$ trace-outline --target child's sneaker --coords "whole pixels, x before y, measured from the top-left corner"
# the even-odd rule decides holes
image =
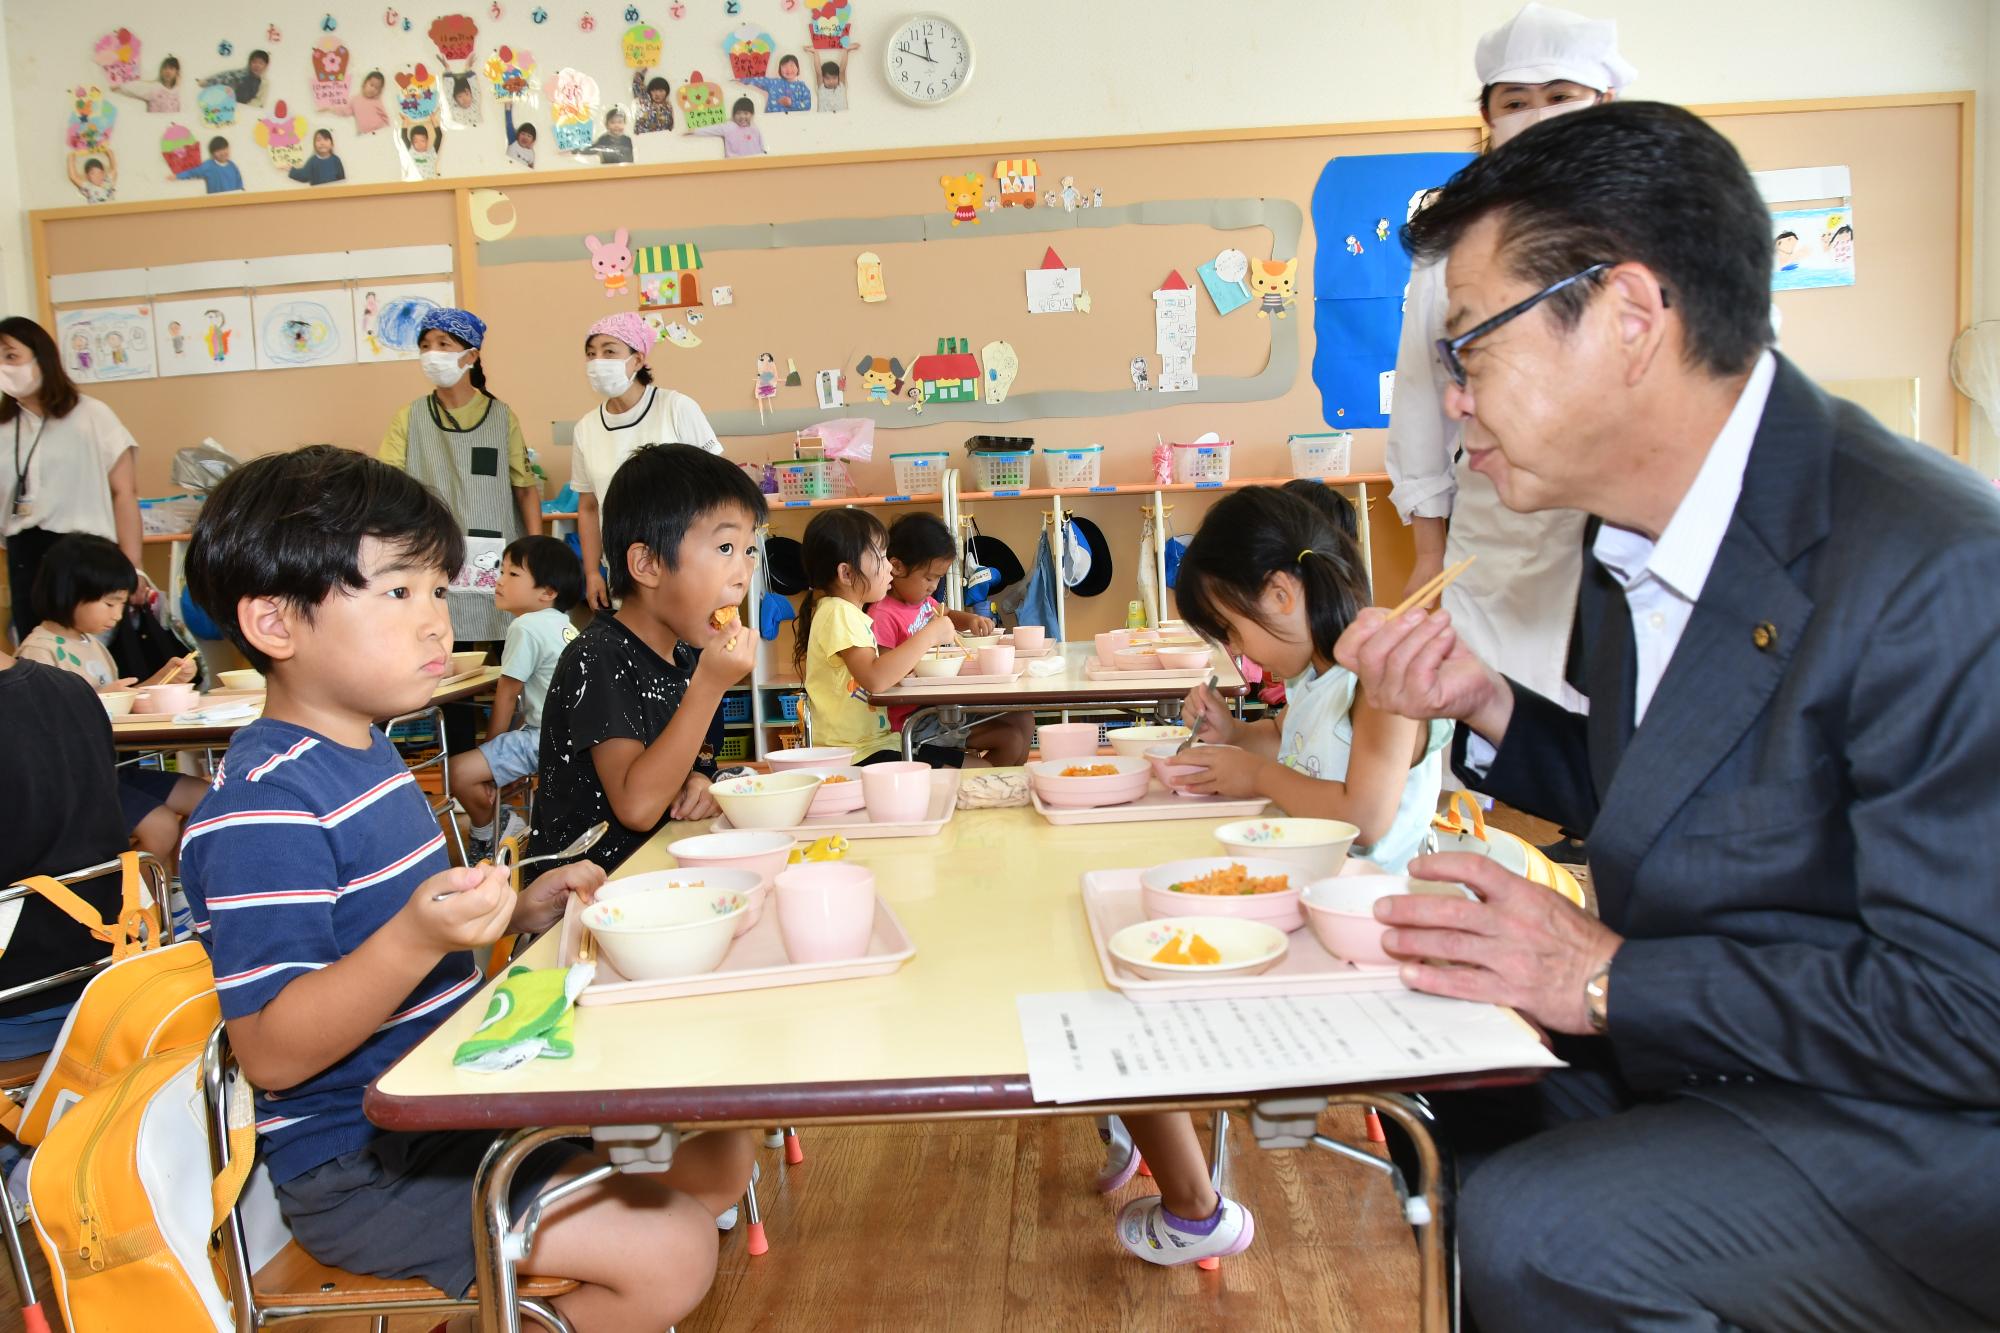
[[[1115,1192],[1129,1182],[1140,1166],[1140,1155],[1121,1119],[1115,1116],[1098,1118],[1097,1123],[1098,1136],[1105,1147],[1105,1160],[1096,1178],[1096,1188],[1101,1194]]]
[[[1213,1216],[1197,1222],[1179,1218],[1168,1211],[1158,1196],[1133,1200],[1121,1210],[1115,1222],[1119,1241],[1132,1253],[1150,1263],[1169,1266],[1236,1255],[1248,1248],[1254,1237],[1254,1220],[1246,1208],[1223,1195]]]

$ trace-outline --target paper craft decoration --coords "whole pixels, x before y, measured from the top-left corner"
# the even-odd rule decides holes
[[[1154,292],[1156,335],[1156,351],[1161,357],[1159,392],[1186,392],[1199,387],[1193,364],[1197,339],[1195,294],[1176,269]]]
[[[604,293],[607,298],[613,298],[626,294],[629,288],[629,278],[634,262],[634,256],[628,245],[628,230],[620,226],[609,243],[600,241],[595,235],[585,235],[584,242],[590,254],[594,274],[604,287]]]
[[[1296,301],[1297,257],[1287,260],[1260,260],[1252,262],[1248,276],[1250,290],[1258,299],[1258,318],[1274,316],[1280,319],[1287,318],[1289,309]]]
[[[979,172],[966,175],[945,175],[940,177],[940,184],[944,192],[954,228],[965,222],[980,224],[977,207],[984,178]]]
[[[353,323],[356,330],[354,360],[363,363],[413,360],[417,355],[421,321],[430,311],[454,305],[454,286],[448,281],[380,285],[356,284],[352,290]]]
[[[784,387],[802,387],[802,377],[796,366],[795,359],[787,357],[787,372],[784,382]]]
[[[434,19],[427,30],[439,58],[446,68],[457,67],[468,70],[475,53],[475,46],[478,29],[476,23],[469,15],[451,14]]]
[[[1146,357],[1142,355],[1133,357],[1129,364],[1129,373],[1135,391],[1149,391],[1152,387],[1149,378],[1149,366]]]
[[[644,69],[656,66],[660,63],[663,51],[663,37],[657,28],[649,24],[637,23],[625,31],[620,41],[626,67],[636,69]]]
[[[201,87],[195,99],[204,124],[211,127],[231,126],[235,121],[237,102],[233,89],[223,83]]]
[[[768,70],[774,45],[771,35],[749,24],[732,31],[724,41],[724,50],[730,62],[732,77],[739,81],[764,77]]]
[[[321,110],[339,113],[348,110],[350,99],[348,80],[350,54],[348,48],[336,37],[329,35],[321,37],[309,53],[313,74],[312,93],[315,106]]]
[[[684,128],[690,131],[720,125],[728,118],[723,101],[723,89],[717,84],[704,80],[700,70],[691,72],[688,81],[677,90],[676,99],[682,109]]]
[[[851,26],[852,22],[852,5],[838,0],[828,0],[824,3],[813,4],[809,14],[809,27],[811,46],[814,51],[846,50],[852,48]]]
[[[866,303],[879,303],[888,299],[882,262],[875,252],[863,252],[857,256],[857,286],[860,299]]]
[[[156,376],[153,318],[148,306],[136,305],[59,312],[55,339],[64,367],[72,379],[80,383],[94,383]]]
[[[120,27],[101,36],[93,46],[93,60],[103,69],[106,80],[115,86],[138,78],[140,71],[139,59],[141,46],[140,40],[127,28]]]
[[[484,72],[496,100],[511,105],[532,104],[535,96],[536,65],[532,53],[503,44],[485,61]]]
[[[152,306],[159,376],[164,377],[256,370],[251,302],[247,296],[211,296],[154,302]]]
[[[1834,207],[1773,211],[1774,261],[1772,289],[1776,291],[1848,286],[1855,284],[1853,207],[1846,202]]]
[[[817,372],[815,378],[815,389],[818,406],[823,410],[844,406],[845,375],[839,369],[824,369]]]
[[[657,320],[660,336],[673,345],[685,349],[700,346],[703,341],[682,323],[665,321],[663,317],[656,315],[647,315],[649,323]]]
[[[556,144],[559,151],[575,153],[588,151],[595,137],[594,122],[600,95],[599,86],[592,76],[565,65],[549,78],[545,90],[550,104]]]
[[[117,108],[110,104],[103,89],[95,86],[79,86],[72,91],[72,109],[65,134],[69,149],[98,151],[108,146],[117,115]]]
[[[199,165],[202,159],[202,152],[199,142],[189,128],[178,123],[170,123],[160,137],[160,150],[170,173],[177,175],[181,172]]]
[[[764,422],[778,390],[778,379],[774,355],[767,351],[759,354],[756,363],[756,373],[754,392],[760,423]]]
[[[703,266],[699,248],[692,244],[669,244],[643,247],[636,252],[636,271],[639,276],[639,301],[641,309],[673,309],[697,307],[702,304],[696,272]]]
[[[998,160],[995,165],[995,178],[1000,191],[999,202],[1002,207],[1016,207],[1033,208],[1038,200],[1037,188],[1038,162],[1032,158]]]
[[[255,140],[269,152],[274,166],[287,171],[304,163],[308,155],[306,140],[308,125],[304,117],[289,118],[286,101],[279,100],[273,108],[274,116],[260,119],[255,129]]]
[[[969,342],[961,338],[939,338],[936,353],[919,356],[910,367],[909,378],[921,395],[922,403],[978,402],[981,368],[969,349]]]
[[[871,355],[862,357],[855,367],[862,389],[871,404],[887,406],[904,387],[904,367],[898,358]]]
[[[1081,290],[1081,270],[1067,267],[1051,246],[1046,251],[1040,267],[1025,271],[1028,312],[1033,314],[1073,312],[1076,308],[1076,296]]]
[[[1245,279],[1248,272],[1248,258],[1241,250],[1224,249],[1212,260],[1197,267],[1197,274],[1219,314],[1226,315],[1250,302],[1252,297]]]
[[[352,298],[347,288],[330,288],[319,290],[252,294],[253,321],[258,333],[257,353],[260,366],[269,369],[353,363],[355,359]]]
[[[721,307],[733,305],[733,286],[727,285],[718,285],[710,290],[710,299],[713,305]],[[689,316],[690,323],[698,323],[702,317],[698,312]]]
[[[508,196],[499,190],[478,189],[471,192],[468,200],[471,225],[477,239],[487,241],[502,239],[513,231],[518,220]],[[494,215],[503,207],[507,210],[503,221]]]
[[[991,406],[1004,402],[1018,371],[1019,363],[1015,349],[1006,341],[996,340],[988,343],[981,349],[980,358],[983,369],[982,376],[984,401]]]
[[[419,62],[413,68],[397,72],[394,79],[399,91],[397,97],[397,109],[406,127],[432,123],[438,111],[439,103],[439,86],[437,78],[424,63]]]

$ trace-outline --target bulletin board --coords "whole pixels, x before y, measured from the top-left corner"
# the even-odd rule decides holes
[[[606,168],[49,210],[30,215],[44,321],[53,327],[47,275],[370,245],[453,244],[459,298],[489,321],[485,360],[494,392],[514,409],[557,486],[568,476],[567,423],[594,404],[577,363],[589,323],[636,300],[605,297],[580,237],[628,227],[635,243],[705,235],[703,286],[730,286],[734,302],[718,308],[705,293],[697,348],[659,347],[653,359],[663,381],[700,401],[738,460],[788,457],[793,431],[830,416],[876,416],[876,462],[855,469],[863,493],[887,489],[890,452],[959,449],[971,433],[1025,434],[1050,447],[1103,443],[1107,483],[1146,480],[1155,439],[1188,440],[1209,429],[1237,442],[1237,475],[1284,474],[1287,434],[1328,428],[1313,381],[1311,191],[1329,158],[1354,154],[1468,151],[1478,140],[1470,118],[1310,126]],[[1969,407],[1949,386],[1948,345],[1970,318],[1972,95],[1942,94],[1699,108],[1739,145],[1753,170],[1838,163],[1850,167],[1860,231],[1856,286],[1779,294],[1785,352],[1820,379],[1915,378],[1923,383],[1920,438],[1939,449],[1964,453]],[[172,451],[211,435],[243,457],[323,441],[373,450],[391,413],[426,390],[413,365],[394,363],[258,371],[224,377],[138,380],[91,386],[140,437],[140,493],[166,492]],[[844,366],[853,404],[863,354],[910,360],[945,338],[1012,343],[1021,364],[1011,395],[1032,406],[1013,414],[951,404],[817,410],[814,373]],[[1083,193],[1102,190],[1103,209],[1005,209],[952,229],[940,175],[979,171],[990,194],[997,160],[1032,155],[1046,189],[1070,175]],[[1154,351],[1153,293],[1173,270],[1197,289],[1200,392],[1183,395],[1133,389],[1128,363]],[[1300,255],[1298,300],[1286,320],[1258,319],[1253,305],[1219,317],[1194,270],[1226,246],[1259,258]],[[1082,275],[1090,313],[1028,314],[1023,277],[1052,248]],[[505,238],[482,242],[472,232],[472,191],[502,189],[516,224]],[[759,352],[801,373],[760,423],[753,390]],[[889,299],[869,305],[857,297],[855,255],[881,255]],[[1382,432],[1358,435],[1354,470],[1380,468]]]

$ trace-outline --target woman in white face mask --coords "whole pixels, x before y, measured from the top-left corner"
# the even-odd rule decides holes
[[[1520,684],[1580,711],[1586,703],[1564,680],[1581,568],[1584,515],[1569,510],[1519,514],[1504,507],[1491,480],[1469,468],[1461,444],[1463,427],[1444,412],[1443,397],[1448,380],[1433,348],[1447,317],[1446,265],[1441,261],[1413,269],[1408,290],[1386,449],[1386,468],[1394,483],[1390,500],[1412,529],[1418,556],[1407,591],[1413,591],[1446,565],[1476,554],[1480,557],[1442,596],[1460,639],[1478,656]],[[1615,24],[1532,3],[1478,42],[1475,64],[1482,84],[1480,110],[1490,129],[1488,152],[1498,149],[1538,122],[1612,99],[1637,73],[1617,53]]]
[[[504,639],[510,616],[493,606],[503,549],[516,538],[541,533],[540,491],[530,466],[520,422],[508,407],[487,393],[481,351],[487,327],[477,316],[460,308],[431,311],[420,324],[419,368],[432,391],[396,412],[377,453],[381,461],[402,468],[437,491],[451,508],[467,536],[467,562],[453,579],[449,599],[454,639],[466,645]]]
[[[136,486],[136,441],[107,404],[78,393],[49,334],[34,320],[17,316],[0,322],[0,452],[6,459],[0,495],[0,541],[6,548],[11,616],[17,638],[25,637],[37,624],[29,594],[46,551],[66,533],[86,533],[115,541],[136,569],[143,571],[142,531]]]
[[[648,444],[685,443],[719,455],[723,449],[701,408],[685,394],[657,387],[647,359],[658,337],[649,323],[635,312],[622,312],[599,319],[588,331],[584,346],[584,370],[591,389],[603,402],[575,423],[572,439],[571,485],[578,495],[578,531],[586,577],[586,599],[593,608],[609,609],[610,600],[602,567],[601,523],[597,498],[619,466],[635,449]]]

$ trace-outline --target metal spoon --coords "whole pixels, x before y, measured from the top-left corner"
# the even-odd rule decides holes
[[[1191,747],[1200,733],[1203,726],[1207,720],[1206,713],[1198,715],[1190,726],[1190,734],[1179,745],[1173,753],[1179,755]],[[1211,669],[1204,684],[1208,688],[1213,688],[1218,679],[1218,673]]]
[[[519,869],[539,862],[553,860],[565,860],[580,856],[589,850],[609,832],[609,821],[601,821],[586,830],[568,846],[557,852],[526,858],[518,862],[510,862],[505,846],[497,853],[495,863],[503,868]],[[433,901],[442,901],[451,896],[452,892],[433,894]]]

